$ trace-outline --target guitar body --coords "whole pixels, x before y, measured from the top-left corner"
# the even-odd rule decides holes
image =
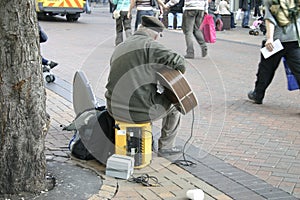
[[[171,102],[176,105],[178,109],[181,113],[185,115],[193,109],[198,105],[197,99],[187,81],[180,71],[172,69],[164,68],[157,72],[157,78],[159,82],[164,88],[164,93]]]

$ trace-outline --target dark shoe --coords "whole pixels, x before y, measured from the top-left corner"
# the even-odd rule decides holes
[[[246,26],[242,26],[242,28],[250,28],[250,26],[248,25],[244,25]]]
[[[194,55],[192,54],[186,54],[185,56],[184,54],[184,58],[189,59],[194,59]]]
[[[202,57],[206,57],[207,55],[207,47],[205,46],[206,47],[201,47],[202,51]]]
[[[172,155],[178,154],[182,153],[182,148],[177,146],[174,147],[170,148],[172,149],[159,149],[158,152],[158,156],[162,157]]]
[[[49,72],[50,71],[50,67],[47,65],[43,65],[43,72]]]
[[[256,93],[254,91],[250,91],[248,94],[248,98],[253,101],[254,101],[254,103],[258,104],[262,104],[262,99],[258,99],[256,96]]]
[[[51,61],[49,64],[49,65],[51,69],[57,66],[58,64],[58,63]]]

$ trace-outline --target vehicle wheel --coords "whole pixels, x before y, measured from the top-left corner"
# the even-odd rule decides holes
[[[76,14],[67,14],[66,17],[67,21],[72,22],[74,22],[78,20],[78,15]]]
[[[254,34],[256,36],[260,35],[259,34],[259,31],[255,31]]]
[[[254,30],[250,30],[249,33],[250,35],[254,35]]]
[[[42,12],[38,12],[37,14],[37,18],[40,20],[42,20],[46,18],[46,13]]]
[[[55,76],[54,75],[50,75],[51,77],[51,82],[54,82],[55,80]]]
[[[52,82],[52,78],[51,75],[46,75],[45,78],[46,82],[48,83]]]

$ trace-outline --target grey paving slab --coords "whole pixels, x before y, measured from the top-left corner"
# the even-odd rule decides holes
[[[46,192],[40,193],[42,194],[35,198],[34,199],[40,200],[57,200],[62,199],[67,200],[78,199],[89,199],[93,195],[99,191],[102,185],[102,179],[94,172],[90,170],[80,167],[74,165],[74,164],[66,162],[58,162],[53,160],[47,162],[47,170],[56,180],[56,184],[53,190],[50,190]]]

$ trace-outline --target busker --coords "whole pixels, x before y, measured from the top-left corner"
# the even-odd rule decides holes
[[[157,87],[156,72],[163,68],[167,68],[181,71],[183,74],[185,71],[185,61],[183,57],[175,52],[165,47],[156,41],[161,35],[165,26],[156,18],[152,16],[142,16],[142,21],[137,31],[130,37],[116,47],[112,55],[110,62],[110,70],[108,80],[106,87],[107,90],[105,94],[107,105],[107,110],[115,120],[123,121],[129,123],[141,123],[152,122],[159,119],[163,119],[162,121],[161,136],[158,142],[158,155],[162,156],[179,153],[183,150],[179,147],[175,146],[175,137],[177,136],[181,118],[181,114],[164,94],[160,94]]]

